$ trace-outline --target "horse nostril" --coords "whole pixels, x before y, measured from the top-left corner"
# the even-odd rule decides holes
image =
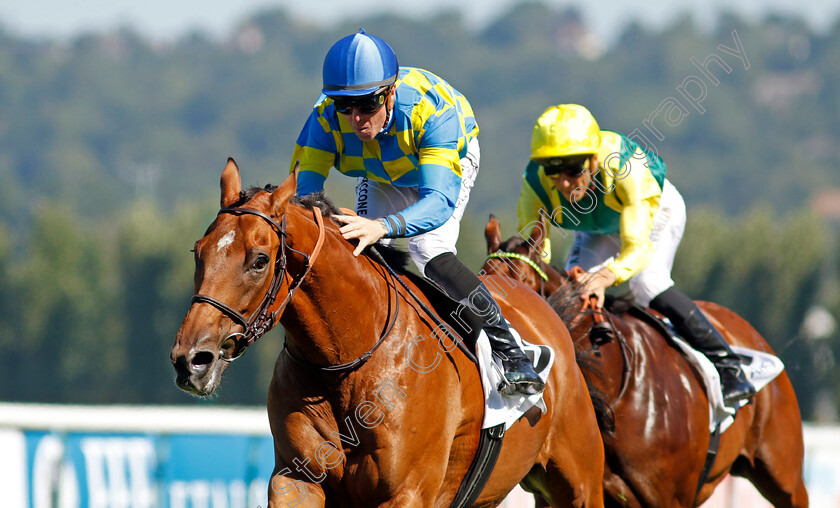
[[[200,351],[195,354],[190,362],[190,369],[194,372],[198,373],[202,373],[208,369],[215,359],[215,355],[209,351]]]

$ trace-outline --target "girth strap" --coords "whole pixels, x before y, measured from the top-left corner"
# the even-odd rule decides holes
[[[694,498],[695,504],[702,488],[708,478],[710,472],[718,451],[721,435],[721,427],[719,423],[710,435],[708,450],[703,469],[698,480]],[[651,325],[665,337],[667,341],[673,345],[672,337],[672,333],[664,323],[664,322],[637,304],[635,304],[629,308],[629,313]]]
[[[502,446],[505,429],[505,423],[493,427],[482,429],[478,449],[472,463],[464,478],[454,499],[449,508],[461,508],[473,505],[482,491],[492,472]]]
[[[694,497],[694,506],[696,502],[701,490],[707,479],[717,454],[721,435],[720,424],[718,424],[715,429],[710,435],[709,445],[706,458],[703,469],[699,478]]]

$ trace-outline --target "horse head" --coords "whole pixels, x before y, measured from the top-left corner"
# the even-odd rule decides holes
[[[501,238],[499,220],[492,214],[485,229],[485,237],[489,256],[483,267],[483,273],[490,274],[496,274],[522,281],[529,287],[546,298],[559,288],[565,279],[562,273],[543,260],[544,247],[548,234],[548,229],[543,221],[536,222],[527,237],[516,235],[503,242]]]
[[[229,159],[221,175],[221,208],[216,218],[194,247],[195,264],[194,285],[195,291],[190,308],[177,334],[171,353],[171,360],[176,371],[176,383],[181,389],[201,396],[211,394],[219,384],[222,372],[231,361],[241,355],[246,347],[273,326],[282,295],[278,294],[288,276],[287,268],[284,213],[296,189],[296,171],[278,188],[254,189],[243,192],[238,167],[233,159]]]
[[[501,240],[500,223],[492,214],[484,231],[488,249],[488,257],[482,269],[482,273],[503,275],[520,281],[547,299],[569,328],[574,337],[581,337],[589,332],[591,324],[584,317],[593,316],[600,321],[600,313],[588,304],[583,302],[580,293],[582,283],[589,274],[576,266],[569,271],[559,270],[543,260],[548,228],[543,220],[535,221],[528,236],[516,235],[504,241]]]

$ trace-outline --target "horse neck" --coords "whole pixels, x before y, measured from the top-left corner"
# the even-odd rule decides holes
[[[317,365],[336,365],[354,360],[371,348],[378,338],[388,319],[388,292],[384,279],[364,256],[354,257],[349,243],[342,238],[337,228],[329,219],[325,218],[325,237],[321,251],[299,288],[294,294],[280,320],[286,331],[286,345],[297,356]],[[313,253],[318,235],[318,227],[314,220],[313,211],[290,205],[286,216],[289,247],[307,254]],[[289,272],[296,275],[303,272],[303,263],[299,254],[290,252]]]
[[[565,280],[564,275],[555,268],[547,263],[541,262],[539,263],[544,272],[548,275],[548,279],[544,284],[544,297],[547,298],[561,287]]]

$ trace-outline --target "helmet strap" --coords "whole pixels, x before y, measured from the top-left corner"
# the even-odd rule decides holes
[[[395,88],[393,84],[390,86],[390,90],[384,106],[386,109],[386,118],[382,128],[378,134],[383,134],[387,131],[389,127],[389,123],[391,119],[391,115],[393,108],[393,104],[388,104],[393,101],[391,101],[392,94],[396,93],[395,92]],[[395,103],[395,97],[394,100]]]
[[[387,108],[386,113],[386,118],[382,128],[381,127],[380,134],[381,134],[385,133],[388,129],[391,115],[391,110]]]

